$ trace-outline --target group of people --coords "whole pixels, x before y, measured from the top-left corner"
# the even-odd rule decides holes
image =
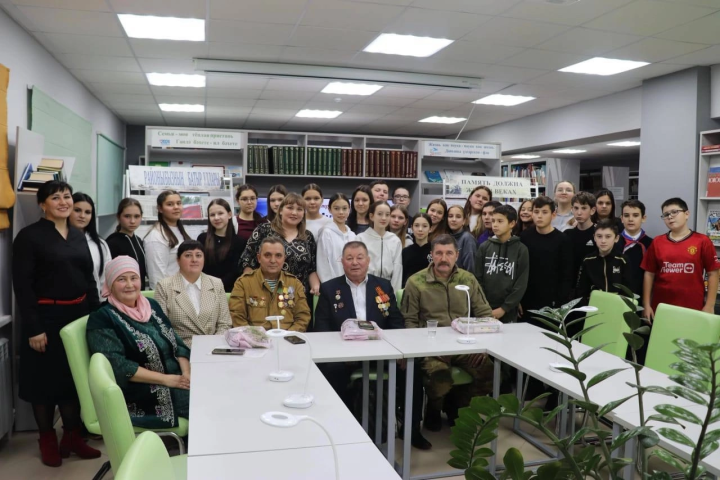
[[[432,200],[424,212],[410,215],[411,191],[400,186],[392,192],[384,180],[357,187],[350,197],[338,192],[329,198],[330,219],[319,213],[324,199],[320,186],[311,182],[298,195],[277,184],[268,191],[268,216],[257,214],[258,191],[251,185],[241,185],[235,193],[240,212],[236,215],[222,198],[209,203],[207,231],[193,241],[182,224],[182,199],[176,191],[165,191],[157,197],[158,219],[143,240],[135,232],[142,222],[142,206],[133,198],[122,199],[117,210],[118,230],[103,241],[97,234],[93,199],[62,182],[50,181],[40,187],[36,196],[44,218],[20,231],[14,241],[13,280],[26,340],[21,347],[20,397],[32,404],[39,431],[42,462],[57,467],[72,451],[84,459],[100,456],[82,438],[79,403],[58,331],[67,324],[88,314],[87,339],[90,351],[106,354],[124,394],[133,425],[150,428],[170,428],[189,413],[190,353],[193,335],[220,334],[233,327],[250,325],[271,328],[266,316],[282,315],[282,328],[297,331],[338,331],[346,319],[370,320],[382,328],[422,328],[432,319],[447,327],[454,318],[467,316],[465,293],[454,288],[457,284],[470,286],[472,316],[497,318],[503,322],[534,321],[529,310],[559,306],[572,298],[589,297],[593,289],[619,293],[618,283],[638,294],[649,324],[659,302],[713,312],[720,267],[712,241],[688,228],[689,208],[681,198],[670,198],[660,208],[669,233],[651,240],[641,228],[646,218],[645,206],[637,200],[625,201],[617,218],[612,191],[576,192],[572,182],[557,183],[553,199],[544,195],[521,203],[519,210],[494,200],[491,189],[481,186],[472,191],[465,205],[447,205],[443,199]],[[483,354],[424,358],[416,372],[412,445],[420,449],[432,448],[421,433],[420,422],[429,430],[440,430],[443,410],[451,424],[472,396],[490,393],[493,365]],[[341,397],[349,402],[350,365],[326,364],[320,368]],[[452,388],[451,366],[462,366],[474,379],[470,385]],[[59,445],[53,426],[54,406],[59,405],[65,433]],[[402,302],[398,305],[395,294],[403,288]],[[423,390],[429,401],[423,413]]]

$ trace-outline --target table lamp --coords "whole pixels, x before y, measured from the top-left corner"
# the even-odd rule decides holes
[[[266,332],[268,336],[275,339],[275,345],[277,352],[277,370],[270,372],[269,377],[270,381],[279,382],[286,382],[291,380],[295,377],[293,372],[281,370],[280,365],[280,339],[286,335],[287,331],[280,328],[280,321],[285,317],[280,315],[276,316],[269,316],[264,319],[270,322],[277,321],[277,328],[269,330]]]
[[[476,339],[470,336],[470,325],[471,311],[470,294],[469,296],[470,287],[466,285],[456,285],[455,289],[466,292],[467,298],[468,311],[467,316],[467,327],[466,334],[458,337],[457,342],[463,344],[472,344],[476,343]]]
[[[283,403],[286,407],[293,408],[308,408],[314,404],[314,396],[307,393],[307,388],[309,381],[310,370],[312,367],[312,348],[308,337],[300,332],[294,332],[284,331],[286,336],[297,336],[305,340],[309,348],[309,358],[306,377],[304,384],[304,389],[302,394],[297,393],[291,394],[285,398]]]
[[[339,480],[339,465],[336,448],[333,438],[324,426],[314,418],[306,415],[294,415],[283,412],[271,411],[261,415],[262,422],[268,425],[280,428],[290,428],[294,427],[303,421],[308,421],[316,424],[322,429],[330,442],[334,458],[335,476],[336,480]]]
[[[573,368],[571,364],[564,362],[560,362],[560,358],[559,355],[556,355],[556,361],[549,364],[549,368],[553,371],[563,373],[559,368]],[[597,307],[591,306],[584,306],[582,307],[576,308],[569,311],[567,313],[563,319],[563,323],[567,317],[570,313],[575,312],[594,313],[598,311]]]

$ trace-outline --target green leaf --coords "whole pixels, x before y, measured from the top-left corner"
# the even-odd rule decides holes
[[[565,354],[561,353],[555,349],[550,348],[546,347],[541,347],[539,348],[544,349],[556,354],[562,358],[566,361],[571,364],[573,363],[573,359]]]
[[[696,444],[688,437],[682,433],[672,429],[664,427],[657,429],[657,433],[670,440],[692,448],[696,448]]]
[[[708,406],[708,401],[700,395],[689,389],[681,386],[672,386],[670,387],[666,387],[665,390],[672,394],[683,398],[699,405]]]
[[[586,378],[586,374],[578,370],[572,369],[574,368],[563,367],[559,367],[556,369],[571,376],[577,379],[581,382],[584,382]]]
[[[614,342],[608,342],[597,346],[583,353],[578,357],[577,362],[580,363],[598,351],[607,346],[616,343]]]
[[[574,400],[570,400],[570,403],[572,403],[588,411],[588,412],[595,413],[600,409],[599,405],[593,402],[589,402],[582,400],[572,399]]]
[[[506,413],[517,413],[520,409],[520,404],[518,399],[516,395],[512,394],[505,394],[498,397],[497,401]]]
[[[690,350],[691,351],[696,351],[699,346],[700,345],[696,342],[690,339],[680,338],[678,338],[674,340],[673,339],[672,343],[681,348],[686,348]]]
[[[694,365],[689,364],[685,362],[674,362],[669,367],[677,372],[685,374],[700,381],[711,383],[710,375],[699,369]]]
[[[532,407],[523,410],[521,416],[529,420],[538,424],[542,423],[543,413],[543,409],[536,407]]]
[[[475,445],[485,445],[489,444],[498,437],[497,433],[496,433],[494,428],[492,429],[484,429],[478,436],[475,441]]]
[[[649,427],[645,426],[637,427],[625,431],[618,435],[614,438],[610,447],[610,451],[615,450],[623,445],[632,438],[640,436],[650,436],[650,437],[654,434],[653,430]]]
[[[637,334],[648,335],[650,334],[650,327],[646,325],[644,326],[643,326],[634,330],[633,333]]]
[[[561,344],[567,348],[569,351],[571,348],[571,343],[563,338],[558,336],[558,335],[548,332],[541,332],[542,334],[556,342]]]
[[[496,480],[496,478],[491,474],[483,467],[477,466],[473,466],[465,470],[465,476],[466,480]]]
[[[632,350],[638,351],[644,345],[644,341],[641,337],[630,332],[623,332],[623,336],[627,341]]]
[[[513,480],[523,480],[524,468],[524,461],[521,453],[516,447],[508,449],[503,458],[506,474]]]
[[[470,455],[469,451],[461,450],[454,450],[450,452],[451,459],[452,458],[463,461],[466,465],[457,468],[467,468],[470,461]]]
[[[583,427],[575,432],[573,436],[568,438],[564,440],[564,445],[569,448],[576,443],[583,437],[589,433],[590,433],[589,427]]]
[[[681,471],[684,470],[686,463],[684,460],[677,456],[664,449],[660,448],[651,453],[651,456],[655,456],[664,462],[673,467]]]
[[[705,434],[704,441],[714,442],[715,441],[720,440],[720,430],[715,430],[708,432]]]
[[[474,412],[480,414],[480,415],[491,416],[499,415],[501,412],[501,407],[497,400],[489,396],[476,396],[478,397],[473,397],[470,403],[470,409]]]
[[[627,370],[624,368],[620,368],[618,369],[613,369],[601,372],[594,376],[587,384],[587,390],[598,384],[620,372]]]
[[[577,340],[577,339],[582,337],[585,333],[587,333],[600,326],[604,324],[598,323],[585,328],[571,337],[572,340]]]
[[[479,448],[473,453],[473,457],[489,457],[494,456],[495,452],[489,448]]]
[[[628,400],[638,395],[633,393],[632,395],[625,397],[621,399],[610,402],[605,405],[598,411],[597,415],[600,417],[604,416],[608,413],[624,403]]]
[[[649,480],[672,480],[672,476],[668,472],[654,471],[649,476]]]
[[[652,429],[648,432],[644,433],[639,436],[639,441],[643,448],[648,449],[658,445],[660,439],[658,435]]]
[[[663,415],[652,415],[646,419],[646,424],[652,421],[660,422],[678,425],[685,429],[684,425],[674,418],[669,416]]]
[[[701,466],[703,465],[698,465],[696,470],[695,477],[696,479],[700,479],[703,474],[705,471],[705,467]],[[687,466],[689,467],[686,467],[683,473],[684,473],[686,477],[690,477],[692,466]]]
[[[541,400],[551,395],[553,393],[549,392],[546,392],[539,395],[533,399],[528,402],[526,402],[526,404],[523,410],[529,408]]]
[[[542,421],[543,426],[548,424],[557,414],[566,408],[567,408],[567,404],[561,404],[556,407],[551,411],[545,415]]]
[[[693,413],[681,407],[676,406],[668,404],[663,404],[655,406],[655,410],[661,414],[665,415],[681,420],[698,425],[702,425],[702,420],[697,416]]]
[[[452,458],[446,463],[450,466],[457,469],[463,470],[469,467],[468,462],[462,460],[457,458]]]
[[[625,301],[626,305],[632,310],[629,312],[624,312],[623,315],[625,322],[628,326],[633,331],[640,327],[642,325],[642,321],[635,311],[636,307],[634,302]]]
[[[701,459],[706,457],[718,449],[719,445],[717,441],[713,441],[709,442],[705,439],[701,448],[701,450],[700,455]]]
[[[570,321],[565,324],[567,329],[568,328],[571,327],[571,326],[581,322],[585,322],[589,316],[593,316],[591,315],[586,315],[586,316],[574,319]]]
[[[558,326],[557,322],[555,322],[545,319],[546,318],[536,316],[534,319],[540,322],[546,326],[554,332],[559,333],[563,330]]]
[[[486,467],[490,464],[489,463],[486,459],[486,458],[476,456],[473,461],[471,466],[475,466]]]
[[[538,468],[537,473],[538,480],[554,480],[557,478],[561,478],[559,474],[563,466],[562,462],[558,461],[557,461],[543,465]]]
[[[627,359],[623,359],[623,361],[631,366],[636,372],[640,372],[644,367],[645,366],[636,363],[632,361]]]
[[[627,287],[619,283],[614,283],[613,286],[621,291],[623,295],[620,296],[623,297],[628,297],[633,298],[634,296],[634,292]]]
[[[686,375],[682,374],[676,375],[669,375],[670,380],[683,386],[687,387],[692,390],[698,393],[709,395],[710,391],[709,386],[705,382],[701,382],[694,379]]]

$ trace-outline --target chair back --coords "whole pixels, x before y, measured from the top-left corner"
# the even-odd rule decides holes
[[[623,313],[631,311],[619,295],[598,290],[591,292],[589,305],[597,308],[598,312],[587,318],[584,323],[584,329],[597,324],[601,325],[582,336],[582,343],[588,346],[593,347],[606,343],[611,343],[600,350],[625,359],[627,350],[627,340],[623,337],[623,332],[630,332],[630,329],[624,321]]]
[[[141,291],[141,294],[147,298],[151,298],[154,299],[154,290],[143,290],[145,291]]]
[[[395,293],[397,303],[398,307],[399,308],[402,302],[402,300],[404,289],[398,289]]]
[[[227,292],[226,295],[227,300],[229,301],[231,294],[231,292]]]
[[[89,383],[93,401],[96,409],[101,428],[104,433],[103,438],[110,461],[113,472],[118,472],[128,451],[135,440],[135,434],[123,393],[117,384],[110,364],[107,358],[101,353],[96,353],[91,357],[89,372]]]
[[[91,433],[97,435],[101,435],[101,429],[93,402],[88,381],[90,357],[86,336],[86,329],[88,316],[84,316],[62,328],[60,334],[66,354],[80,403],[81,411],[81,418],[87,430]]]
[[[115,480],[176,480],[175,472],[169,456],[165,447],[159,436],[155,432],[147,431],[140,434],[127,452],[120,468],[116,471]]]
[[[660,303],[656,309],[646,357],[645,366],[669,375],[678,374],[669,366],[679,360],[674,354],[678,349],[672,342],[677,338],[690,339],[700,344],[719,342],[720,336],[720,316],[686,308]]]

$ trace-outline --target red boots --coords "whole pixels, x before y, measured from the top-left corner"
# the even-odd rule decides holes
[[[62,459],[59,452],[58,442],[55,430],[50,430],[52,431],[40,432],[40,438],[38,442],[40,447],[42,464],[52,467],[59,467],[62,463]]]
[[[64,458],[68,458],[71,452],[76,454],[83,459],[91,459],[98,458],[102,455],[100,451],[87,445],[81,435],[81,428],[71,429],[67,429],[63,426],[64,433],[59,446],[59,454]]]

